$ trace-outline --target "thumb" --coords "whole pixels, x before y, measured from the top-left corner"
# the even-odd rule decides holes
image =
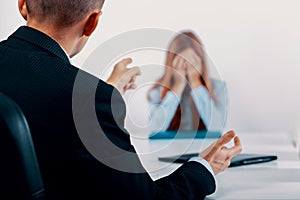
[[[123,65],[128,65],[132,63],[133,62],[132,58],[126,58],[121,61],[121,63],[125,64]]]
[[[230,142],[235,136],[235,132],[232,130],[230,131],[229,131],[222,136],[214,145],[211,150],[209,154],[212,155],[213,155],[226,144]]]
[[[216,145],[221,147],[222,146],[230,142],[235,136],[236,135],[234,131],[232,130],[230,131],[229,131],[226,133],[217,141]]]
[[[216,142],[213,142],[212,144],[203,151],[199,153],[199,156],[203,158],[205,157],[210,153]]]

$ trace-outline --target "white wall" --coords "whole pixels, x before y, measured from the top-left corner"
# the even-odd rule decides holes
[[[193,29],[199,34],[206,47],[208,54],[219,69],[224,79],[227,83],[229,95],[229,114],[226,129],[233,128],[237,130],[257,131],[292,131],[300,117],[300,66],[300,14],[299,10],[300,0],[228,0],[224,1],[210,0],[189,0],[185,1],[173,0],[132,0],[128,1],[112,0],[106,0],[104,11],[100,26],[90,42],[81,54],[72,60],[80,66],[89,54],[100,44],[110,38],[123,32],[139,28],[152,27],[168,29],[178,31],[182,29]],[[17,27],[23,22],[17,11],[17,0],[1,2],[0,15],[0,39],[4,39]]]

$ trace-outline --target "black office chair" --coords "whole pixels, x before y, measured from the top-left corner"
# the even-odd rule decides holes
[[[44,199],[44,190],[43,181],[40,172],[29,128],[25,117],[19,106],[11,99],[0,92],[0,170],[0,199],[11,200],[39,200]]]

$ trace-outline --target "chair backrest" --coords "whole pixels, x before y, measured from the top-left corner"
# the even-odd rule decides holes
[[[0,160],[1,158],[0,167],[0,199],[16,199],[25,200],[33,199],[37,200],[44,199],[44,187],[32,139],[29,127],[28,126],[27,121],[21,109],[14,101],[4,94],[0,93]]]

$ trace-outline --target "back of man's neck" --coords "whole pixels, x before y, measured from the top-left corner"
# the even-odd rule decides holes
[[[66,53],[69,57],[70,56],[73,48],[72,36],[70,34],[67,30],[59,29],[55,27],[48,24],[47,25],[34,23],[35,22],[30,22],[32,23],[27,23],[27,26],[35,29],[47,35],[57,42],[63,49]]]

